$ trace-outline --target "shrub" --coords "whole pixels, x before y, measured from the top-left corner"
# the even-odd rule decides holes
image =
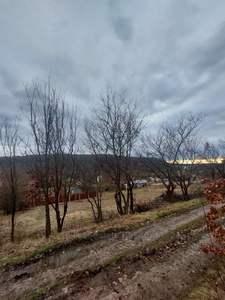
[[[149,211],[152,207],[153,206],[149,203],[151,202],[145,202],[141,203],[136,203],[134,207],[134,211],[138,213]]]
[[[203,248],[204,251],[208,253],[210,252],[219,255],[225,255],[225,230],[222,224],[222,221],[225,215],[225,205],[218,207],[218,204],[224,204],[225,200],[225,179],[219,179],[207,184],[205,188],[205,193],[207,200],[211,206],[209,211],[206,216],[207,227],[210,232],[212,236],[211,243],[210,245],[205,245]]]
[[[10,191],[8,187],[5,186],[0,188],[0,210],[2,210],[5,214],[9,215],[12,211],[12,205]],[[25,202],[22,189],[20,189],[18,193],[18,197],[16,205],[17,205],[16,210],[24,210],[26,207],[26,202]]]

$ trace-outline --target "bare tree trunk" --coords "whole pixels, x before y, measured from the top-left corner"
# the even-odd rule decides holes
[[[103,221],[102,205],[102,192],[97,192],[97,204],[96,202],[97,209],[97,223],[99,223]]]
[[[115,193],[115,200],[118,213],[121,215],[127,214],[129,210],[129,199],[126,198],[123,193],[120,187]]]
[[[127,199],[128,209],[130,213],[134,213],[134,201],[133,190],[134,184],[132,179],[130,177],[127,181]]]
[[[115,200],[118,213],[121,215],[123,214],[122,202],[121,197],[121,193],[118,191],[116,191],[115,194]]]
[[[129,210],[130,206],[130,188],[127,184],[127,189],[126,198],[127,196],[126,203],[126,214]]]
[[[168,201],[172,201],[174,197],[174,192],[175,188],[173,184],[171,184],[167,186],[166,197]]]
[[[57,227],[57,231],[59,234],[62,230],[61,221],[59,209],[57,209],[56,214]]]
[[[12,242],[14,242],[15,222],[15,217],[17,205],[18,193],[18,180],[17,173],[16,156],[18,148],[19,142],[19,136],[18,132],[19,128],[17,123],[12,123],[6,118],[2,122],[0,129],[0,142],[2,149],[4,155],[6,159],[5,163],[1,165],[3,174],[10,192],[11,212],[11,225],[10,238]]]
[[[130,196],[129,194],[130,198],[130,202],[129,200],[130,204],[130,213],[134,213],[134,202],[133,191],[133,187],[131,187],[130,190]]]
[[[98,223],[103,221],[103,217],[102,210],[101,206],[98,206]]]
[[[57,222],[57,232],[60,233],[62,232],[63,224],[62,225],[61,220],[58,224]]]
[[[123,194],[122,190],[121,193],[123,201],[124,206],[123,207],[123,214],[128,214],[129,210],[129,197],[127,197]]]
[[[15,226],[15,222],[16,206],[16,199],[15,194],[12,198],[12,205],[11,220],[11,242],[14,242],[14,238]]]
[[[60,228],[58,232],[62,232],[63,227],[66,214],[67,214],[68,202],[67,200],[65,204],[64,202],[64,210],[63,215],[61,219],[60,226]]]
[[[94,196],[92,199],[88,197],[88,201],[91,205],[92,212],[94,217],[95,222],[98,223],[102,222],[103,220],[103,216],[101,203],[101,199],[100,198],[98,198],[102,196],[97,195],[97,200]]]
[[[50,211],[49,207],[48,198],[45,202],[45,219],[46,223],[45,230],[45,234],[46,238],[50,238],[49,237],[51,234],[51,226]]]
[[[183,199],[186,200],[190,199],[190,197],[188,191],[188,186],[186,184],[182,184],[184,185],[181,185],[182,195],[183,195]]]
[[[11,219],[11,242],[14,242],[14,234],[15,220],[15,213],[12,212]]]
[[[14,242],[15,220],[16,208],[16,204],[17,200],[15,186],[15,177],[14,179],[15,171],[15,167],[14,162],[13,160],[13,165],[11,169],[11,199],[12,203],[11,220],[11,241]]]
[[[59,202],[60,198],[60,194],[57,190],[57,193],[56,191],[54,195],[54,199],[53,203],[54,201],[53,207],[55,211],[57,226],[57,232],[61,232],[62,231],[61,220],[60,211]]]

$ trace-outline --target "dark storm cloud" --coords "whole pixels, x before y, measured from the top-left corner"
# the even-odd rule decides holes
[[[221,62],[225,62],[225,23],[223,23],[215,34],[214,34],[200,47],[199,48],[197,54],[196,52],[197,59],[196,57],[196,62],[193,66],[196,72],[197,73],[209,70],[213,70],[218,71],[221,69]]]
[[[205,135],[210,139],[217,135],[221,137],[224,135],[224,114],[219,112],[225,111],[225,2],[221,0],[214,2],[210,0],[170,0],[166,1],[108,0],[104,1],[94,0],[68,0],[64,1],[54,0],[39,1],[27,0],[22,0],[18,3],[11,0],[1,0],[0,5],[0,95],[1,113],[11,114],[16,113],[16,105],[24,96],[23,90],[24,84],[38,78],[42,81],[51,76],[56,85],[71,104],[77,103],[84,114],[88,114],[89,109],[96,105],[100,94],[109,84],[118,89],[126,88],[131,98],[138,99],[138,104],[145,113],[146,119],[151,121],[152,128],[156,128],[161,121],[172,118],[177,114],[187,111],[201,112],[207,115],[207,121],[205,125]]]
[[[121,17],[115,17],[117,18],[113,18],[112,21],[113,27],[116,34],[121,41],[126,42],[130,41],[132,38],[133,30],[131,20],[127,18]]]

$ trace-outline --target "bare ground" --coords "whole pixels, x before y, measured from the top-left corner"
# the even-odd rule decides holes
[[[95,277],[90,281],[86,290],[84,285],[81,291],[72,290],[76,284],[72,284],[66,288],[62,289],[60,294],[48,297],[48,299],[81,299],[85,300],[92,299],[113,299],[117,300],[122,299],[156,299],[160,300],[169,299],[182,299],[182,295],[190,289],[194,280],[198,278],[204,271],[206,267],[211,263],[209,257],[203,253],[200,249],[201,244],[207,242],[207,237],[203,236],[199,241],[192,244],[185,248],[179,248],[174,252],[168,255],[164,253],[166,256],[162,257],[161,261],[142,260],[123,269],[104,272]]]
[[[185,247],[180,247],[170,253],[165,252],[161,257],[154,260],[146,258],[134,263],[124,265],[106,270],[104,270],[86,282],[80,283],[79,284],[75,281],[62,288],[59,292],[49,296],[47,299],[80,299],[84,300],[105,299],[113,299],[117,300],[122,299],[147,299],[145,300],[154,299],[162,300],[167,299],[182,299],[185,294],[189,291],[193,284],[198,278],[212,262],[209,257],[203,253],[200,249],[201,244],[207,242],[208,238],[205,236],[192,244]]]
[[[127,232],[120,232],[112,234],[106,234],[95,241],[67,249],[63,252],[58,253],[30,265],[3,272],[0,274],[0,299],[42,299],[42,291],[45,291],[45,298],[49,297],[46,293],[47,287],[57,291],[53,296],[49,293],[50,299],[179,299],[178,295],[185,290],[183,285],[188,286],[192,279],[194,272],[199,273],[201,269],[208,261],[208,257],[203,254],[199,249],[200,244],[208,239],[204,236],[194,244],[188,244],[186,249],[179,249],[164,261],[155,264],[151,262],[149,266],[139,270],[137,265],[131,263],[132,276],[128,276],[121,279],[116,277],[115,284],[108,275],[108,282],[104,282],[99,271],[97,276],[92,277],[92,284],[87,286],[94,286],[81,291],[73,290],[73,283],[68,284],[68,280],[72,278],[86,270],[95,270],[104,265],[115,257],[122,255],[128,251],[135,250],[150,244],[180,226],[195,220],[204,215],[203,209],[199,208],[185,214],[164,219],[135,230]],[[31,296],[36,294],[35,298]]]

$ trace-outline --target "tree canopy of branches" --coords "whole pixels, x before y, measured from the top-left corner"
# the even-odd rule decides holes
[[[177,134],[175,142],[175,147],[178,151],[177,150],[176,160],[174,160],[175,167],[174,170],[174,179],[175,183],[179,186],[182,192],[184,200],[189,198],[189,188],[196,179],[198,172],[198,167],[197,160],[199,156],[200,152],[200,147],[201,143],[199,138],[198,133],[199,126],[201,122],[201,117],[197,116],[189,115],[183,120],[181,119],[179,123]]]
[[[70,110],[66,108],[64,99],[60,96],[52,85],[50,81],[42,85],[37,82],[26,88],[26,107],[28,108],[29,122],[31,133],[31,142],[29,143],[28,150],[34,157],[34,161],[31,172],[37,182],[40,189],[40,193],[44,195],[45,203],[46,227],[46,237],[49,237],[51,230],[51,224],[49,206],[50,202],[55,212],[58,232],[62,231],[63,226],[71,193],[71,188],[75,181],[76,175],[76,156],[77,146],[76,142],[77,138],[77,128],[78,126],[76,110],[74,109]],[[63,211],[61,214],[60,205],[61,201],[63,204]]]
[[[55,111],[55,115],[53,125],[51,145],[51,152],[53,160],[51,166],[51,185],[53,188],[54,199],[54,203],[52,204],[56,214],[57,226],[58,232],[61,232],[63,227],[65,217],[67,212],[68,204],[71,194],[71,189],[76,183],[78,177],[77,158],[75,154],[77,153],[77,131],[78,125],[77,114],[75,110],[70,111],[67,109],[65,109],[65,105],[63,101],[58,100],[56,104]],[[59,203],[61,199],[63,203],[63,208],[62,217],[60,214]]]
[[[86,121],[85,128],[89,150],[95,155],[96,160],[104,171],[111,179],[115,187],[115,200],[117,209],[120,215],[125,214],[134,210],[133,185],[131,162],[131,155],[142,128],[142,120],[135,104],[129,104],[126,100],[126,94],[122,93],[118,93],[111,90],[101,99],[101,106],[93,112],[91,119]],[[123,188],[126,183],[126,193]]]
[[[146,166],[159,178],[166,189],[166,196],[170,201],[174,195],[174,191],[177,185],[181,188],[184,197],[188,197],[188,190],[194,178],[195,160],[198,154],[198,141],[195,135],[196,131],[199,126],[201,120],[201,116],[195,116],[191,114],[187,114],[182,116],[177,120],[172,123],[163,123],[155,136],[148,135],[143,138],[143,147],[145,155],[148,159],[145,160]],[[188,164],[184,162],[188,160]]]
[[[99,165],[95,159],[90,165],[90,162],[86,163],[84,162],[81,169],[79,173],[79,176],[81,183],[82,190],[87,193],[87,199],[91,207],[92,215],[93,213],[94,220],[97,224],[103,221],[102,203],[103,195],[103,178],[101,174],[101,170],[99,167]]]
[[[6,118],[4,118],[0,125],[0,134],[1,148],[4,159],[1,165],[1,170],[3,182],[7,184],[7,188],[9,191],[10,198],[11,224],[11,233],[10,237],[12,242],[14,241],[15,223],[15,218],[16,210],[18,195],[18,176],[16,158],[17,153],[18,155],[20,141],[19,134],[19,126],[17,122],[13,122]]]
[[[224,157],[225,155],[225,141],[220,141],[217,146],[216,144],[210,143],[209,142],[205,143],[203,155],[208,160],[209,166],[208,166],[211,172],[211,176],[213,180],[214,179],[217,177],[221,177],[225,179],[225,159],[224,159],[220,162],[218,162],[218,159]]]

